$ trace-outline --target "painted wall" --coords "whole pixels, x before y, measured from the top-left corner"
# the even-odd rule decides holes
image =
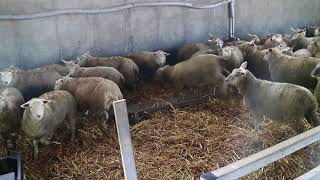
[[[88,15],[90,14],[66,15],[30,20],[0,20],[0,68],[6,67],[13,64],[25,67],[33,67],[51,63],[58,62],[60,58],[69,59],[89,50],[96,56],[122,55],[132,51],[162,49],[174,49],[188,42],[205,41],[209,32],[221,37],[228,37],[228,28],[227,7],[223,6],[213,9],[198,10],[179,7],[151,7],[135,8],[112,13]],[[289,28],[308,25],[315,25],[320,23],[320,0],[236,0],[236,36],[242,37],[249,32],[262,35],[273,32],[287,32]],[[80,8],[102,8],[111,7],[133,2],[133,0],[93,0],[87,1],[73,0],[0,0],[0,15],[14,14],[15,15],[36,13],[61,9]],[[218,0],[197,0],[198,3],[216,2]],[[141,2],[147,0],[134,0],[134,2]],[[172,0],[160,0],[164,1],[174,1]]]

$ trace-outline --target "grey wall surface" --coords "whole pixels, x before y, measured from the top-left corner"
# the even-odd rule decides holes
[[[0,68],[15,65],[26,67],[33,67],[45,64],[58,62],[61,58],[70,59],[88,50],[98,56],[123,55],[131,51],[163,49],[173,49],[177,48],[185,43],[205,41],[209,32],[221,37],[228,37],[228,26],[227,7],[223,6],[213,9],[204,9],[204,10],[165,6],[161,7],[152,7],[134,8],[113,13],[99,14],[91,14],[63,15],[38,19],[26,20],[0,20]],[[320,23],[320,0],[236,0],[236,36],[243,37],[249,32],[263,35],[273,32],[288,32],[290,27],[299,27],[307,25],[315,25]],[[64,9],[81,8],[85,9],[96,8],[106,8],[121,5],[132,2],[133,0],[92,0],[88,1],[73,0],[0,0],[0,15],[14,15],[29,14]],[[218,0],[198,0],[197,2],[215,2]],[[151,0],[134,0],[136,2],[153,1]],[[168,2],[174,0],[159,0]]]

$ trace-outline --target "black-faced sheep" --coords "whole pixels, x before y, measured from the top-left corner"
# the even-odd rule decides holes
[[[133,52],[128,54],[127,57],[134,61],[138,66],[140,71],[140,74],[143,75],[150,77],[151,76],[152,77],[157,69],[165,65],[166,63],[166,56],[170,55],[169,54],[161,50],[159,50],[155,52],[144,51],[138,52]]]
[[[79,66],[86,67],[90,67],[103,66],[112,67],[118,70],[124,77],[126,82],[126,86],[130,88],[134,86],[139,79],[138,77],[139,75],[139,69],[138,67],[131,59],[119,56],[107,57],[94,57],[89,54],[89,52],[87,52],[78,58],[77,59],[77,63]]]
[[[319,125],[320,123],[316,112],[318,105],[314,96],[309,90],[301,86],[285,83],[278,83],[257,79],[250,71],[246,70],[246,62],[241,65],[240,69],[234,69],[232,73],[225,79],[227,83],[237,87],[244,100],[245,104],[249,109],[255,121],[255,127],[258,131],[260,122],[263,120],[263,116],[282,122],[285,122],[289,124],[299,133],[305,131],[304,117],[314,127]]]
[[[24,104],[24,99],[20,91],[15,88],[9,87],[10,88],[5,88],[0,90],[0,136],[5,135],[9,133],[15,133],[19,129],[22,116],[22,110],[21,112],[20,105]]]
[[[37,158],[39,153],[38,146],[39,143],[46,145],[49,145],[51,142],[51,138],[58,127],[63,123],[65,119],[69,119],[68,120],[71,131],[71,141],[75,141],[76,121],[77,117],[76,115],[77,111],[76,107],[76,102],[74,98],[70,93],[66,91],[57,90],[48,92],[42,95],[38,98],[34,98],[20,106],[25,109],[22,120],[21,127],[25,134],[33,139],[34,153],[34,157]]]
[[[316,58],[308,57],[290,57],[282,54],[282,52],[276,48],[271,48],[273,49],[269,49],[264,58],[269,64],[269,68],[272,80],[278,82],[283,82],[290,83],[303,86],[310,89],[314,89],[317,83],[316,79],[310,76],[311,71],[315,68],[318,63],[320,63],[320,59]]]
[[[107,119],[109,118],[108,113],[112,106],[112,102],[123,99],[123,96],[118,86],[112,81],[99,77],[83,77],[78,78],[64,77],[64,78],[57,80],[56,84],[55,89],[65,90],[71,93],[75,98],[77,102],[79,110],[82,112],[86,112],[88,109],[90,113],[97,113],[100,120],[103,120],[101,124],[105,127]]]
[[[220,57],[213,55],[200,55],[186,61],[181,62],[173,66],[168,65],[158,69],[156,75],[156,79],[171,83],[175,85],[178,89],[184,88],[188,88],[208,86],[212,86],[218,89],[218,93],[222,95],[226,94],[226,87],[224,81],[225,77],[222,73],[222,68],[220,67],[219,60]]]
[[[123,76],[119,71],[112,67],[96,66],[98,67],[81,67],[77,64],[76,64],[72,61],[63,61],[70,70],[70,72],[69,76],[74,78],[83,77],[100,77],[111,80],[112,81],[116,83],[119,87],[123,87],[125,83],[125,80]]]

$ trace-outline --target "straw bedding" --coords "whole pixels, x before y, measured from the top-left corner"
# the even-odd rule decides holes
[[[287,139],[296,134],[284,124],[279,124],[268,120],[264,122],[260,131],[256,132],[253,128],[253,122],[247,111],[242,105],[240,96],[229,99],[217,99],[213,98],[207,103],[199,105],[194,105],[184,108],[158,112],[147,116],[140,122],[132,126],[131,130],[139,179],[198,179],[201,173],[221,167]],[[21,152],[23,156],[25,179],[123,179],[121,160],[115,125],[110,123],[108,130],[103,130],[93,118],[80,123],[76,141],[73,145],[69,141],[70,133],[61,126],[53,140],[60,143],[40,147],[40,155],[38,160],[32,160],[32,141],[20,135],[17,138],[17,147],[10,149],[11,153]],[[242,179],[292,179],[306,172],[312,167],[305,149],[299,151]],[[163,87],[156,83],[149,83],[126,95],[128,103],[164,102],[170,97],[205,93],[209,95],[213,91],[203,90],[192,90],[179,92],[170,87]],[[5,155],[6,151],[2,146],[1,155]]]

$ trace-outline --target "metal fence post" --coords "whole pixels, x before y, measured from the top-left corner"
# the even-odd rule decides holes
[[[127,108],[125,99],[124,99],[117,101],[113,102],[114,113],[116,121],[117,130],[120,147],[122,162],[125,178],[127,180],[137,180],[137,175],[136,168],[133,151],[133,148],[130,134],[128,117]]]
[[[228,8],[229,24],[229,35],[230,39],[234,39],[235,37],[234,32],[235,34],[235,15],[234,0],[231,0],[228,4]]]

